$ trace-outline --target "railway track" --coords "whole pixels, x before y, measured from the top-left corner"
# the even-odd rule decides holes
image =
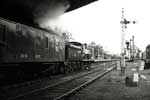
[[[38,89],[44,89],[49,87],[60,83],[63,82],[76,78],[80,77],[84,75],[88,75],[87,74],[95,72],[97,70],[101,70],[104,66],[106,64],[100,64],[98,65],[92,65],[91,69],[79,72],[72,73],[65,75],[59,75],[55,77],[51,78],[52,77],[47,77],[36,80],[29,81],[21,83],[9,85],[8,86],[0,87],[0,98],[4,98],[4,100],[6,100],[6,98],[17,97],[15,96],[27,94],[40,90]]]
[[[108,73],[116,67],[116,63],[113,64],[109,66],[111,66],[111,67],[100,69],[102,70],[97,70],[86,74],[78,77],[74,78],[64,81],[53,84],[44,88],[39,89],[23,94],[8,98],[5,100],[58,100],[62,99],[61,100],[66,98],[77,91],[91,83],[97,79],[103,76]]]

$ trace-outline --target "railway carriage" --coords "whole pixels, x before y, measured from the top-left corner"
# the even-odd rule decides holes
[[[0,21],[0,68],[1,74],[4,73],[7,75],[11,76],[15,74],[20,76],[20,73],[25,75],[31,77],[30,74],[35,75],[35,72],[37,75],[37,72],[44,73],[50,71],[51,75],[57,72],[58,71],[58,67],[64,62],[65,58],[65,41],[61,36],[57,34],[52,31],[40,28],[36,28],[17,23],[7,20],[1,18]]]
[[[65,48],[64,41],[59,35],[51,31],[45,31],[41,30],[31,27],[17,23],[15,23],[3,20],[0,20],[0,33],[1,37],[0,41],[1,45],[1,54],[0,56],[1,62],[8,63],[13,63],[32,62],[46,62],[63,61],[65,57],[64,51]]]

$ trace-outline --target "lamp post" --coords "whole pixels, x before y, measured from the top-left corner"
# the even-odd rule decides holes
[[[133,48],[133,56],[132,61],[134,61],[135,51],[134,38],[134,36],[132,36]]]
[[[130,39],[130,60],[132,60],[132,55],[133,57],[132,50],[132,39]]]

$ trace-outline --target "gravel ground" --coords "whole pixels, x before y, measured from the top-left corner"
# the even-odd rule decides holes
[[[120,76],[120,71],[115,70],[110,73],[109,75],[105,76],[105,78],[97,80],[97,81],[85,88],[81,91],[74,95],[71,99],[72,100],[150,100],[150,70],[148,70],[140,71],[141,74],[146,76],[146,79],[140,78],[137,86],[128,86],[125,84],[125,80],[126,76],[132,76],[134,72],[137,72],[134,70],[132,70],[137,68],[136,66],[138,65],[139,68],[141,61],[139,61],[135,63],[127,63],[127,65],[126,74],[124,76]]]

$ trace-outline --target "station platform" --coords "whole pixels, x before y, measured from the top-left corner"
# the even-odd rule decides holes
[[[144,62],[139,60],[138,61],[132,62],[127,62],[126,64],[126,68],[125,75],[119,75],[121,74],[120,69],[113,70],[110,74],[106,75],[104,78],[100,79],[94,83],[90,85],[86,88],[81,91],[74,96],[75,99],[78,100],[150,100],[150,69],[144,70],[143,71],[144,63]],[[130,76],[128,77],[135,75],[133,74],[138,72],[139,74],[137,85],[133,86],[128,86],[126,83],[126,77]]]

